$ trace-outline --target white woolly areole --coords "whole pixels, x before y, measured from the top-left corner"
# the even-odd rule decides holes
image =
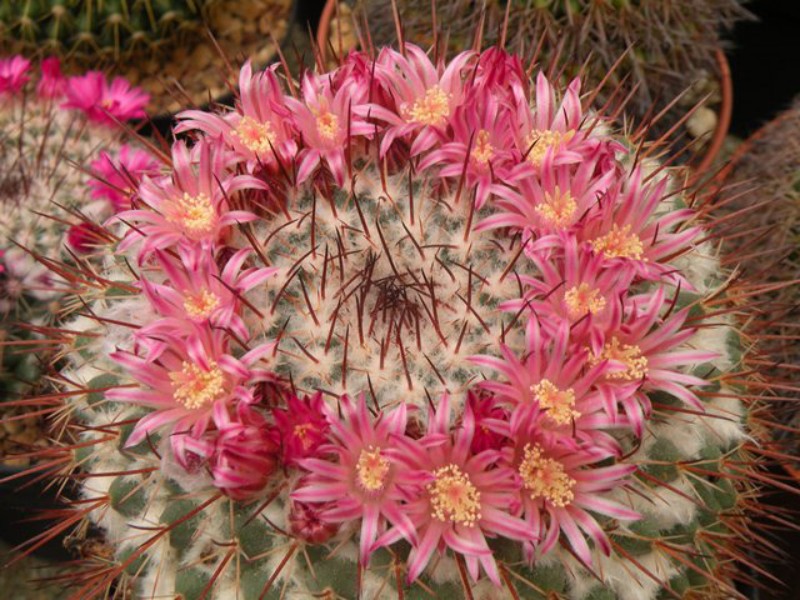
[[[615,593],[618,600],[654,600],[662,588],[658,582],[630,562],[613,554],[608,557],[599,552],[595,552],[595,572],[606,585]],[[567,567],[570,600],[584,600],[598,584],[597,579],[583,568],[571,555],[562,551],[560,556]],[[650,573],[660,580],[667,581],[679,572],[670,559],[659,552],[651,552],[636,557],[637,562]]]

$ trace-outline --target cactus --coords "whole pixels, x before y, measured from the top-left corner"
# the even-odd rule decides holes
[[[800,132],[800,99],[795,99],[792,105],[763,126],[739,147],[721,176],[731,192],[721,212],[737,216],[719,229],[730,240],[729,245],[739,258],[740,268],[745,277],[772,285],[753,301],[766,302],[773,307],[771,319],[764,325],[769,340],[762,345],[764,354],[770,356],[773,362],[769,375],[775,379],[793,380],[792,368],[800,359],[797,348],[793,341],[796,334],[797,286],[782,286],[781,281],[796,281],[798,277],[798,237],[800,230],[800,146],[796,141]],[[797,429],[800,419],[795,401],[791,400],[776,404],[776,413],[784,427],[775,431],[776,437],[789,443],[797,456]],[[786,399],[798,397],[794,386],[788,386],[781,396]]]
[[[177,41],[183,33],[197,31],[202,25],[202,15],[210,0],[181,0],[174,2],[163,0],[4,0],[0,6],[0,41],[19,51],[44,51],[52,54],[90,57],[93,61],[99,56],[117,61],[140,48],[155,49]]]
[[[479,9],[483,4],[466,0],[436,3],[436,16],[431,15],[431,3],[426,0],[403,2],[399,12],[404,39],[427,46],[437,40],[446,41],[448,50],[470,47],[479,36],[486,45],[505,42],[505,47],[528,57],[536,53],[544,64],[552,63],[557,56],[572,76],[585,64],[582,76],[588,85],[595,86],[608,78],[602,94],[604,100],[616,94],[617,99],[633,95],[626,105],[626,114],[641,123],[656,116],[681,94],[690,90],[680,101],[681,107],[670,109],[651,130],[659,135],[667,131],[685,115],[687,109],[712,92],[719,101],[719,90],[714,91],[712,82],[718,71],[715,52],[721,45],[720,34],[748,15],[738,0],[530,0],[490,1],[485,3],[485,13]],[[382,1],[361,0],[355,3],[356,24],[368,23],[370,40],[377,44],[395,43],[397,32],[393,14]],[[693,135],[704,128],[692,128]]]
[[[229,113],[186,111],[175,128],[195,140],[174,142],[160,176],[143,179],[129,208],[107,223],[103,266],[70,271],[84,306],[62,329],[61,418],[68,413],[76,440],[53,463],[75,469],[82,490],[70,522],[87,521],[101,529],[115,557],[99,556],[74,579],[74,598],[89,598],[133,587],[141,598],[432,597],[624,599],[735,597],[736,562],[743,555],[760,482],[768,481],[755,457],[764,416],[746,386],[751,339],[743,336],[737,316],[748,313],[707,237],[711,209],[683,193],[684,170],[663,167],[581,101],[578,79],[560,94],[541,72],[532,86],[518,58],[496,49],[435,64],[418,48],[409,44],[400,52],[384,48],[376,58],[351,53],[333,73],[307,73],[299,85],[279,80],[276,70],[241,70],[238,105]]]
[[[3,100],[0,110],[0,199],[3,209],[0,215],[1,252],[0,289],[0,312],[4,319],[3,337],[6,344],[21,339],[33,342],[35,328],[52,326],[63,308],[59,303],[66,291],[65,280],[48,268],[45,256],[52,258],[54,249],[61,249],[60,259],[68,257],[69,251],[63,243],[67,230],[79,238],[81,232],[93,233],[95,243],[99,230],[88,228],[87,223],[106,218],[114,212],[105,200],[82,201],[89,176],[73,167],[77,164],[89,166],[95,154],[105,149],[115,153],[122,141],[122,131],[111,123],[106,110],[95,105],[92,115],[86,110],[67,110],[61,107],[62,99],[71,95],[81,79],[61,77],[58,60],[52,58],[43,60],[40,73],[30,82],[30,62],[18,56],[0,60],[0,96]],[[29,385],[40,379],[41,356],[37,358],[34,345],[6,348],[3,364],[3,399],[19,394]],[[118,106],[104,97],[94,97],[94,103],[111,109],[118,118],[129,116],[130,110],[117,111]],[[84,94],[83,100],[88,108],[93,99]],[[22,329],[15,323],[27,324]]]

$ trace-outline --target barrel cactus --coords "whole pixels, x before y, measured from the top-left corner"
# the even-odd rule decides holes
[[[140,49],[154,50],[179,40],[182,33],[201,30],[203,11],[212,0],[3,0],[0,4],[0,41],[19,51],[44,51],[52,54],[91,57],[94,61],[99,56],[117,61]]]
[[[539,72],[532,83],[518,58],[497,49],[462,53],[445,64],[410,45],[369,56],[353,52],[331,73],[307,73],[299,84],[280,80],[276,69],[242,68],[236,108],[228,112],[186,111],[176,129],[192,139],[175,141],[159,175],[146,176],[131,197],[131,207],[105,223],[104,264],[73,277],[82,304],[60,334],[64,347],[59,416],[69,415],[75,443],[63,445],[82,491],[68,522],[92,523],[114,550],[74,577],[75,597],[86,598],[134,588],[137,597],[230,598],[649,598],[735,596],[736,564],[757,496],[752,439],[759,435],[756,402],[746,393],[748,340],[742,337],[738,318],[744,311],[708,237],[709,209],[684,193],[684,171],[662,167],[583,103],[579,79],[562,90]]]
[[[104,199],[100,180],[93,182],[99,193],[96,200],[86,199],[85,190],[90,177],[74,165],[83,165],[87,170],[103,161],[121,152],[123,156],[140,153],[124,146],[122,128],[116,124],[121,120],[142,115],[142,104],[147,100],[120,79],[110,85],[100,73],[68,78],[61,76],[58,59],[44,59],[35,75],[31,74],[31,62],[19,56],[0,59],[0,207],[0,253],[0,313],[3,317],[4,343],[8,344],[21,338],[31,345],[6,348],[3,364],[3,400],[10,393],[17,393],[38,379],[35,342],[30,338],[35,328],[52,325],[63,308],[58,303],[70,287],[64,277],[48,267],[48,260],[68,258],[70,252],[86,253],[86,242],[98,243],[102,237],[100,229],[91,224],[113,215],[114,207]],[[98,91],[87,90],[83,84],[88,77],[97,77]],[[67,231],[77,244],[63,244]],[[131,174],[138,173],[136,166],[132,165]]]

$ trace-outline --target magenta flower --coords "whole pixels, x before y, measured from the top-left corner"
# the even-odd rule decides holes
[[[475,421],[475,430],[470,450],[474,455],[486,450],[499,450],[509,442],[506,434],[497,432],[496,422],[506,423],[510,416],[509,412],[494,395],[482,393],[478,390],[469,390],[467,394],[467,403]]]
[[[579,559],[588,566],[592,565],[591,551],[586,540],[587,535],[604,554],[610,555],[611,547],[607,536],[590,512],[621,520],[637,520],[642,516],[608,497],[607,493],[626,484],[631,474],[636,471],[636,465],[620,464],[600,467],[596,464],[614,455],[598,446],[581,447],[568,437],[539,432],[535,419],[519,419],[517,428],[512,431],[513,446],[506,450],[505,455],[509,465],[517,474],[521,483],[520,494],[521,512],[531,531],[536,532],[536,544],[526,543],[524,547],[529,560],[533,560],[535,551],[540,557],[552,550],[562,532]]]
[[[184,142],[176,142],[172,148],[173,173],[168,177],[153,179],[145,176],[138,190],[138,198],[149,207],[124,211],[115,216],[114,220],[136,223],[136,227],[130,230],[118,247],[123,251],[135,243],[144,240],[139,252],[140,262],[157,248],[164,248],[179,244],[196,244],[207,248],[219,241],[224,231],[230,226],[255,220],[256,216],[247,210],[229,210],[229,197],[241,189],[266,189],[266,184],[252,176],[232,174],[226,167],[229,156],[224,149],[210,141],[202,140],[190,150]]]
[[[368,413],[363,394],[355,404],[346,395],[340,398],[341,419],[333,410],[326,410],[330,426],[329,443],[320,448],[320,452],[332,456],[333,462],[319,458],[308,458],[298,461],[300,466],[310,473],[301,480],[292,496],[293,500],[310,504],[330,503],[320,514],[322,520],[333,523],[344,523],[360,520],[360,561],[363,566],[367,566],[375,539],[385,528],[387,522],[400,531],[403,537],[417,543],[414,525],[404,511],[402,503],[408,495],[403,488],[411,485],[402,465],[391,454],[395,437],[403,436],[406,426],[406,406],[402,405],[390,412],[380,414],[374,421]]]
[[[239,339],[246,340],[251,336],[239,313],[242,305],[241,299],[246,293],[278,272],[277,268],[242,268],[251,253],[247,247],[236,252],[226,261],[221,271],[211,254],[189,247],[178,247],[178,259],[160,250],[154,250],[159,272],[165,276],[165,283],[157,283],[142,277],[139,284],[156,312],[164,318],[142,328],[141,333],[146,335],[163,330],[171,331],[182,330],[186,333],[195,331],[194,327],[208,326],[221,329],[230,329]]]
[[[357,108],[366,102],[368,88],[355,80],[346,81],[335,90],[331,80],[307,72],[301,84],[302,102],[290,97],[286,97],[286,103],[294,115],[294,122],[302,137],[302,149],[298,156],[297,181],[302,182],[309,178],[318,165],[324,161],[338,186],[344,185],[346,157],[349,141],[359,136],[370,137],[374,132],[374,126],[365,121]]]
[[[376,66],[376,76],[384,87],[393,98],[396,110],[373,103],[362,106],[357,110],[364,116],[370,116],[387,123],[389,127],[382,136],[380,153],[383,157],[396,139],[408,136],[411,143],[410,154],[415,156],[429,149],[438,143],[455,110],[464,101],[464,87],[463,74],[464,68],[474,55],[474,52],[462,52],[445,66],[441,64],[436,67],[420,48],[406,43],[404,55],[391,49],[382,50]]]
[[[66,78],[61,74],[60,61],[57,57],[47,57],[41,63],[41,73],[39,81],[37,85],[37,97],[41,99],[59,99],[63,97],[66,83]]]
[[[316,506],[296,502],[292,502],[288,518],[290,533],[294,536],[302,540],[311,544],[322,544],[326,542],[338,532],[338,525],[323,520],[321,516],[322,507]]]
[[[145,175],[152,177],[159,173],[159,163],[146,151],[123,144],[115,157],[104,151],[100,152],[100,157],[90,163],[89,167],[93,174],[93,178],[89,182],[92,197],[98,199],[105,199],[110,202],[115,212],[131,208],[131,198]]]
[[[29,79],[28,72],[30,65],[30,61],[20,55],[16,55],[5,59],[0,59],[0,94],[7,94],[12,95],[20,92]]]
[[[486,541],[487,537],[499,536],[520,541],[532,541],[534,534],[526,522],[509,514],[518,492],[515,476],[509,468],[497,464],[501,456],[498,450],[486,450],[474,455],[470,450],[475,432],[475,419],[468,404],[465,409],[461,426],[450,435],[451,414],[449,398],[444,394],[435,413],[430,414],[428,431],[419,441],[404,437],[396,439],[396,457],[405,464],[410,478],[417,481],[419,491],[409,496],[405,511],[413,523],[419,542],[411,551],[408,561],[408,579],[412,582],[417,579],[428,563],[435,550],[443,551],[447,548],[462,555],[472,579],[477,581],[481,566],[493,583],[500,584],[500,577],[493,554]],[[375,547],[391,544],[407,535],[405,528],[392,527],[376,541]]]
[[[227,406],[241,402],[253,403],[253,395],[247,384],[270,379],[269,374],[253,367],[261,358],[272,352],[274,344],[267,344],[254,348],[239,359],[227,353],[222,333],[209,331],[207,335],[184,338],[171,338],[164,336],[154,339],[139,338],[134,352],[119,350],[110,355],[138,384],[115,389],[106,393],[109,399],[150,408],[155,410],[138,421],[126,443],[127,448],[139,444],[149,433],[168,427],[171,436],[189,435],[198,439],[208,428],[215,405]],[[145,350],[145,357],[139,354]]]
[[[93,223],[89,222],[81,222],[81,223],[70,226],[66,234],[66,241],[68,246],[80,254],[87,254],[95,250],[101,245],[108,242],[107,238],[103,236],[103,232],[101,228]]]
[[[121,77],[115,77],[110,85],[104,74],[99,71],[90,71],[84,75],[69,77],[66,82],[65,92],[67,97],[63,107],[79,110],[84,113],[90,121],[101,124],[111,125],[136,118],[142,118],[146,116],[145,109],[149,101],[149,95],[137,87],[132,87],[128,81]]]
[[[247,404],[239,404],[233,416],[228,408],[222,402],[214,405],[213,414],[215,447],[209,463],[214,485],[235,500],[247,500],[263,491],[278,468],[279,448],[275,442],[272,427],[262,415]]]
[[[297,145],[294,139],[290,112],[286,104],[286,100],[275,72],[278,65],[254,74],[249,60],[241,69],[239,77],[239,100],[235,111],[224,116],[199,110],[183,111],[177,115],[179,122],[175,129],[176,133],[192,130],[198,130],[211,137],[221,137],[225,144],[232,149],[238,159],[248,164],[251,171],[259,164],[272,166],[278,158],[283,164],[290,164],[297,151]]]
[[[292,394],[287,397],[286,408],[276,408],[272,410],[281,449],[282,460],[285,465],[297,466],[302,459],[318,456],[321,445],[326,442],[330,425],[325,416],[326,409],[321,393],[318,392],[312,396],[298,397]]]
[[[467,81],[470,86],[469,93],[476,93],[480,96],[487,94],[495,95],[502,104],[515,107],[526,102],[530,92],[529,79],[519,55],[510,54],[496,45],[484,51],[479,55],[475,69],[474,74],[470,74]]]

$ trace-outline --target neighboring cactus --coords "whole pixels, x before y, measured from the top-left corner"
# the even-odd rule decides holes
[[[398,4],[404,39],[427,46],[433,44],[436,35],[452,51],[470,46],[480,36],[485,46],[505,41],[506,48],[530,57],[538,50],[540,62],[550,63],[558,54],[571,77],[586,63],[582,77],[588,86],[595,86],[609,77],[601,96],[617,95],[617,99],[633,94],[626,106],[626,114],[642,122],[646,117],[653,118],[680,94],[692,87],[679,108],[673,110],[658,123],[658,133],[665,132],[687,112],[686,107],[697,103],[713,90],[713,80],[718,72],[715,52],[721,45],[721,33],[748,14],[737,0],[521,0],[477,2],[464,0],[436,3],[435,29],[429,0],[412,0]],[[370,37],[376,45],[396,43],[397,29],[392,11],[380,0],[359,0],[355,3],[357,24],[367,21]],[[708,127],[698,127],[691,130],[696,134]],[[714,100],[719,101],[718,89]]]
[[[214,0],[3,0],[0,4],[0,44],[6,44],[13,49],[73,56],[111,58],[116,61],[140,48],[152,50],[164,45],[177,42],[183,32],[201,30],[203,9]]]
[[[792,106],[767,123],[740,146],[723,173],[730,196],[722,208],[730,215],[719,227],[720,234],[729,239],[730,250],[737,256],[743,276],[770,285],[755,301],[768,303],[773,307],[769,321],[763,325],[768,340],[762,345],[762,352],[774,362],[768,371],[773,378],[793,380],[794,369],[800,360],[800,352],[796,343],[799,304],[798,285],[784,286],[782,282],[800,280],[800,254],[797,247],[800,242],[800,99],[796,99]],[[800,415],[795,400],[777,403],[777,414],[785,427],[775,430],[775,437],[788,440],[795,449],[794,455],[799,454],[797,443]],[[779,396],[797,398],[800,391],[793,385],[787,387]],[[798,472],[795,465],[795,478]]]
[[[113,93],[103,93],[106,79],[99,74],[99,93],[88,93],[81,85],[82,77],[66,79],[61,76],[57,59],[46,59],[35,82],[29,82],[30,62],[18,56],[0,61],[0,207],[0,253],[0,313],[4,320],[4,343],[9,344],[21,338],[33,345],[32,333],[36,327],[45,327],[56,321],[61,310],[60,299],[70,288],[62,277],[50,270],[42,257],[59,258],[53,254],[63,249],[60,258],[67,257],[69,250],[64,245],[64,237],[72,223],[74,239],[84,230],[96,245],[101,231],[86,224],[112,215],[114,210],[105,200],[89,201],[84,200],[88,175],[74,167],[82,164],[86,169],[101,150],[118,151],[122,134],[109,115],[119,119],[141,115],[142,98],[118,81]],[[36,365],[44,358],[34,345],[4,348],[1,397],[5,400],[41,379]],[[78,90],[82,106],[77,110],[66,110]],[[27,324],[24,330],[16,324]]]
[[[229,598],[408,598],[505,597],[645,600],[670,597],[735,598],[736,565],[764,475],[752,457],[761,417],[747,384],[746,349],[729,295],[737,294],[705,236],[709,211],[681,193],[684,172],[660,167],[581,104],[578,80],[559,98],[540,73],[533,92],[519,60],[495,49],[436,65],[410,44],[402,53],[384,49],[375,60],[353,53],[332,73],[306,75],[296,95],[286,95],[275,71],[241,73],[239,103],[232,113],[185,112],[177,130],[195,132],[195,144],[175,143],[162,177],[144,178],[129,209],[109,223],[104,268],[72,271],[82,306],[62,332],[67,363],[60,373],[64,399],[78,443],[69,447],[82,491],[71,518],[97,524],[117,553],[76,576],[74,598],[99,596],[134,582],[138,597]]]

